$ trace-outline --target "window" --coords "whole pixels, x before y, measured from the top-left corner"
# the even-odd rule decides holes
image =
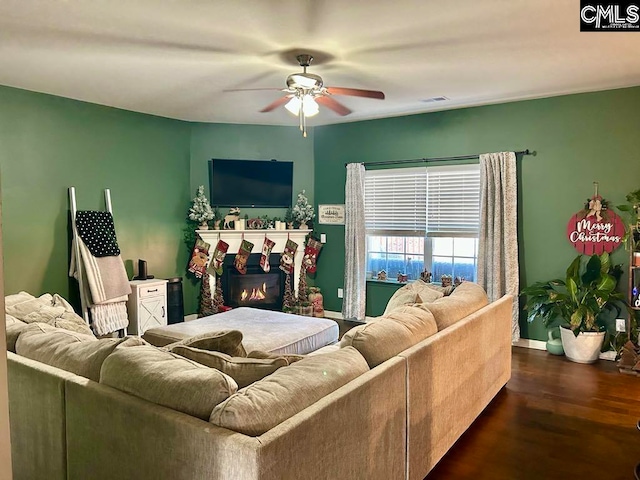
[[[444,274],[471,280],[476,280],[479,220],[479,165],[471,165],[445,166],[421,168],[376,170],[366,172],[365,187],[365,219],[367,234],[367,271],[373,274],[384,269],[392,279],[399,273],[406,273],[410,279],[416,279],[424,269],[432,272],[435,282]]]

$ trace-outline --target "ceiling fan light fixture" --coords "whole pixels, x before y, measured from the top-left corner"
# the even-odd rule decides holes
[[[291,113],[296,116],[300,115],[299,114],[300,108],[302,104],[301,100],[297,96],[293,96],[289,102],[285,104],[285,108]]]
[[[291,113],[296,116],[300,115],[300,110],[302,107],[302,111],[305,117],[310,117],[314,116],[319,113],[319,107],[317,103],[314,98],[310,95],[302,95],[302,99],[298,96],[292,97],[290,101],[286,105],[285,103],[285,108]]]
[[[302,102],[302,107],[305,117],[311,117],[317,115],[319,112],[319,107],[317,103],[314,98],[310,95],[304,95]]]

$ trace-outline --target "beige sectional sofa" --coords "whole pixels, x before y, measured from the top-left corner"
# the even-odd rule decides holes
[[[373,322],[350,330],[338,345],[284,366],[241,389],[231,377],[171,352],[148,345],[138,339],[114,340],[113,351],[103,359],[98,381],[59,368],[79,369],[58,360],[57,367],[35,360],[30,349],[41,333],[24,334],[40,328],[31,325],[14,339],[17,353],[8,353],[11,432],[15,479],[264,479],[423,479],[511,377],[511,296],[489,304],[479,286],[464,283],[449,296],[433,299],[418,282],[397,295],[410,299]],[[63,337],[68,352],[89,347],[70,345],[66,333]],[[187,413],[185,405],[192,401],[199,407]]]

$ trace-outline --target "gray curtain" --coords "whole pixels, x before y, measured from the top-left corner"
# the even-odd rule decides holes
[[[365,320],[366,282],[366,241],[364,207],[365,167],[361,164],[347,164],[345,192],[345,208],[346,212],[345,227],[345,261],[344,294],[342,309],[343,318],[355,318],[359,320]]]
[[[478,283],[484,287],[491,301],[495,301],[506,294],[514,295],[514,303],[512,315],[512,342],[520,339],[518,298],[519,288],[518,243],[517,236],[517,194],[516,157],[514,152],[501,152],[480,155],[481,198],[480,215],[480,227],[478,261]]]

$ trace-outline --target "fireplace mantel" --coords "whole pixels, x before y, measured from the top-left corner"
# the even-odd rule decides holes
[[[311,230],[278,230],[268,229],[266,230],[197,230],[196,233],[206,242],[211,245],[210,250],[211,255],[219,240],[222,240],[229,245],[227,255],[235,255],[238,251],[241,243],[243,239],[255,244],[251,253],[261,254],[265,236],[275,243],[271,253],[283,253],[288,238],[298,244],[298,246],[294,260],[294,274],[292,288],[297,291],[306,238],[311,232]],[[272,265],[272,268],[278,268],[278,265]]]

